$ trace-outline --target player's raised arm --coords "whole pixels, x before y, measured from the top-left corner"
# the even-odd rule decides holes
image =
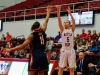
[[[72,30],[74,33],[75,27],[76,29],[76,25],[73,15],[71,13],[71,9],[69,5],[67,10],[68,12],[68,14],[70,14],[72,21]]]
[[[56,5],[58,6],[56,6],[57,10],[58,22],[59,27],[60,31],[61,32],[62,32],[64,28],[63,27],[62,22],[60,16],[60,6]]]
[[[52,8],[53,7],[49,6],[47,8],[47,15],[44,22],[42,28],[41,26],[42,30],[46,31],[48,22],[50,16],[51,10],[52,12]]]
[[[7,49],[5,50],[8,52],[18,50],[23,49],[30,44],[33,39],[33,35],[29,35],[28,37],[23,44],[20,45],[13,48]]]

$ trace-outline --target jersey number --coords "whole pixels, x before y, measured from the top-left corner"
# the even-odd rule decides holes
[[[69,37],[67,37],[67,42],[69,42]]]
[[[69,39],[69,37],[67,37],[67,43],[65,43],[65,46],[70,46]]]
[[[44,38],[42,34],[40,37],[41,46],[42,45],[44,45]]]

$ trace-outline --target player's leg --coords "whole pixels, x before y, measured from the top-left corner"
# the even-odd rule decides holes
[[[49,68],[49,65],[46,53],[42,53],[41,55],[40,53],[40,58],[41,56],[40,61],[40,68],[38,72],[38,75],[44,75],[45,72],[48,72]]]
[[[69,68],[70,72],[70,75],[74,75],[74,68]]]
[[[58,75],[63,75],[63,71],[65,66],[66,66],[67,62],[67,51],[62,49],[61,50],[61,51],[59,63],[59,68]]]
[[[29,56],[28,71],[28,75],[35,75],[35,72],[38,70],[39,66],[39,62],[36,56],[39,56],[36,54],[32,55]]]
[[[37,71],[28,71],[28,75],[35,75],[35,72]]]
[[[70,50],[69,52],[68,61],[70,73],[70,75],[74,75],[74,70],[76,62],[75,59],[76,59],[75,50]]]
[[[58,73],[58,75],[63,75],[63,70],[65,69],[60,67]]]

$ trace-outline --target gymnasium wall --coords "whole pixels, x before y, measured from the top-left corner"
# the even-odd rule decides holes
[[[26,37],[31,33],[31,29],[30,31],[31,27],[31,26],[35,21],[39,21],[41,24],[42,25],[44,21],[44,19],[39,19],[35,20],[31,20],[23,21],[7,22],[4,22],[3,25],[3,31],[0,32],[0,34],[7,34],[5,33],[8,32],[12,35],[14,36],[12,37],[18,37],[16,36],[24,35],[26,39]],[[50,18],[48,23],[47,32],[46,30],[47,36],[51,36],[54,37],[58,34],[58,30],[59,31],[57,18]],[[90,30],[88,29],[92,30],[96,30],[98,34],[99,31],[100,33],[100,14],[95,14],[95,24],[92,26],[77,27],[76,28],[74,35],[75,33],[75,37],[77,33],[81,33],[81,30],[84,29],[85,29],[87,33],[87,30]],[[67,17],[62,17],[62,21],[66,20]],[[1,35],[0,36],[1,38]]]

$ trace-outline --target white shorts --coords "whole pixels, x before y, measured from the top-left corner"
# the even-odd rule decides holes
[[[61,49],[60,51],[62,52],[60,54],[59,67],[63,68],[67,66],[68,65],[69,68],[74,68],[76,64],[76,57],[75,50],[74,49],[70,50]],[[68,62],[69,63],[67,63],[67,62]]]

